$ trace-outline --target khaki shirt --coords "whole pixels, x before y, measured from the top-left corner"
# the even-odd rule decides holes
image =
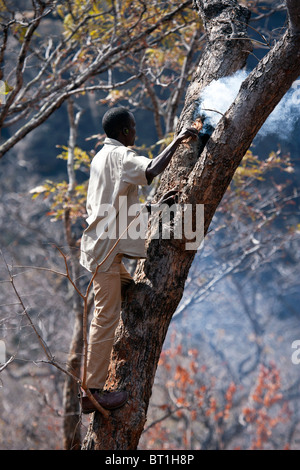
[[[141,236],[137,237],[139,230],[136,225],[138,218],[127,231],[126,228],[134,218],[136,213],[140,209],[138,198],[138,185],[147,185],[146,169],[150,163],[149,159],[143,156],[139,156],[131,149],[125,146],[116,140],[106,137],[103,147],[93,159],[91,164],[87,198],[87,220],[88,226],[84,232],[81,241],[81,253],[80,264],[93,273],[99,264],[98,272],[107,271],[115,256],[120,253],[131,258],[145,258],[145,234],[142,233],[144,228],[141,223]],[[117,241],[121,235],[121,239]]]

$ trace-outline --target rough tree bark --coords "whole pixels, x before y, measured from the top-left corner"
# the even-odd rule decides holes
[[[183,294],[184,286],[195,252],[185,251],[185,240],[148,240],[147,242],[147,259],[139,262],[135,275],[135,284],[129,292],[126,306],[122,313],[114,347],[107,386],[116,389],[126,388],[129,393],[129,401],[124,407],[112,413],[107,421],[97,412],[93,417],[82,448],[100,450],[136,450],[146,419],[148,406],[158,361],[169,324]],[[236,169],[264,121],[300,74],[300,22],[298,0],[287,0],[287,6],[290,13],[288,30],[256,67],[244,82],[236,99],[221,120],[204,148],[198,143],[188,147],[181,146],[162,178],[158,193],[162,193],[180,182],[183,186],[181,202],[193,204],[205,203],[205,233]],[[191,124],[196,116],[197,104],[204,86],[214,79],[231,74],[244,66],[251,45],[247,37],[246,26],[249,16],[247,9],[238,5],[235,0],[195,0],[196,9],[201,16],[207,32],[207,46],[195,75],[187,91],[185,105],[179,121],[179,128]]]

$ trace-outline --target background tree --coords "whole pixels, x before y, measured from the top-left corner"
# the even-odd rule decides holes
[[[181,342],[182,338],[180,332],[173,329],[170,348],[166,348],[162,353],[159,364],[159,382],[156,387],[160,390],[156,394],[153,420],[146,426],[139,445],[141,449],[173,450],[177,449],[192,450],[256,449],[270,448],[277,449],[289,448],[290,431],[296,423],[283,393],[280,374],[274,363],[259,367],[253,381],[250,393],[242,386],[240,381],[235,381],[228,366],[225,374],[220,370],[216,371],[212,361],[204,362],[197,349],[190,349],[186,352]],[[285,433],[275,433],[284,424]],[[223,369],[227,366],[223,362]]]

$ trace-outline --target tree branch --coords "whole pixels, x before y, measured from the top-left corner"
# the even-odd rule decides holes
[[[15,98],[21,89],[23,84],[23,75],[25,62],[28,50],[29,50],[30,44],[32,38],[34,33],[38,27],[43,16],[46,5],[42,4],[39,9],[35,9],[35,18],[28,27],[24,37],[18,58],[15,74],[15,85],[11,93],[10,93],[1,113],[0,114],[0,128],[2,127],[8,111]]]
[[[300,6],[299,1],[295,0],[286,0],[287,10],[288,8],[289,24],[290,22],[289,28],[291,32],[293,35],[298,34],[300,34]]]
[[[74,154],[77,136],[77,130],[79,122],[82,112],[80,109],[74,116],[74,103],[70,98],[68,101],[68,108],[67,106],[68,111],[69,125],[70,128],[68,146],[68,158],[67,163],[68,179],[69,182],[68,187],[68,192],[70,195],[74,191],[76,184],[76,180],[74,166],[74,162],[75,154]]]

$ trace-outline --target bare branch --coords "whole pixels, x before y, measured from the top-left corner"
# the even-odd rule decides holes
[[[10,357],[5,363],[0,366],[0,373],[14,360],[16,356],[14,355]]]
[[[4,107],[0,115],[0,129],[2,126],[5,118],[10,107],[21,88],[23,84],[23,75],[25,62],[28,50],[29,50],[31,40],[34,33],[38,27],[43,16],[43,13],[45,9],[45,4],[41,5],[39,10],[35,12],[38,16],[32,21],[25,34],[20,51],[17,62],[15,75],[16,77],[16,82],[13,90],[10,94]]]

